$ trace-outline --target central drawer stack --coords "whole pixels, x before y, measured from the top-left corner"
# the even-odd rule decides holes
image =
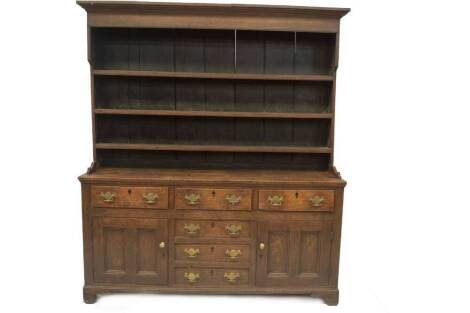
[[[221,218],[219,212],[213,211],[252,211],[252,191],[248,189],[189,188],[175,188],[175,209],[200,213],[201,218],[175,218],[174,243],[174,281],[176,285],[197,286],[245,286],[253,283],[252,266],[252,245],[255,237],[253,224],[250,220]]]

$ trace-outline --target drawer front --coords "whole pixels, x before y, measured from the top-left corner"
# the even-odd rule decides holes
[[[246,221],[239,221],[229,220],[225,221],[195,220],[176,220],[175,225],[175,235],[177,236],[193,238],[222,238],[245,239],[249,238],[251,235],[250,223]]]
[[[282,211],[333,211],[334,205],[334,190],[278,190],[275,189],[271,190],[259,190],[259,210]]]
[[[134,208],[168,209],[168,187],[127,187],[105,186],[92,186],[91,191],[92,205],[96,207]]]
[[[214,262],[246,263],[249,263],[250,259],[250,245],[224,244],[175,244],[175,260],[180,261]]]
[[[223,189],[213,188],[215,189],[207,188],[175,188],[175,209],[195,209],[218,210],[251,210],[252,204],[251,206],[252,191],[249,189]]]
[[[195,287],[200,286],[233,286],[248,285],[249,281],[249,269],[219,268],[215,269],[207,268],[175,268],[175,283],[177,284]]]

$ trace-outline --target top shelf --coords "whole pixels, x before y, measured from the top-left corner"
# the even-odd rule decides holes
[[[95,69],[92,73],[96,76],[115,76],[138,77],[153,77],[176,78],[189,78],[212,79],[221,79],[244,80],[263,80],[286,81],[322,81],[326,82],[335,80],[333,75],[303,75],[281,74],[250,74],[228,73],[212,73],[190,72],[177,72],[155,71],[122,70],[99,70]]]
[[[337,36],[332,34],[300,32],[187,29],[95,28],[91,28],[91,63],[97,74],[157,77],[177,77],[227,79],[331,81],[336,70],[336,58]]]

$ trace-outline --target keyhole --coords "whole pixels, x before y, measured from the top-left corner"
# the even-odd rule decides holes
[[[297,198],[298,198],[299,195],[297,191],[295,194],[296,199]]]
[[[212,245],[210,249],[211,251],[212,254],[214,251],[214,247]]]
[[[215,191],[212,191],[212,195],[214,198],[215,195]]]
[[[131,195],[132,191],[131,189],[128,189],[128,194]]]
[[[211,224],[212,229],[213,228],[215,227],[215,223],[213,221]]]

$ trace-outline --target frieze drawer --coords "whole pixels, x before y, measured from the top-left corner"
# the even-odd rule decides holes
[[[128,208],[139,208],[162,209],[168,209],[168,187],[129,187],[107,186],[92,186],[91,191],[91,195],[92,205],[96,207]]]
[[[259,191],[259,210],[282,211],[333,211],[334,205],[334,190],[278,190],[274,189],[268,190],[264,189]]]
[[[240,189],[198,188],[175,188],[175,209],[185,209],[192,210],[196,209],[209,210],[221,210],[244,211],[251,210],[252,205],[251,201],[252,195],[252,191],[249,189]]]

